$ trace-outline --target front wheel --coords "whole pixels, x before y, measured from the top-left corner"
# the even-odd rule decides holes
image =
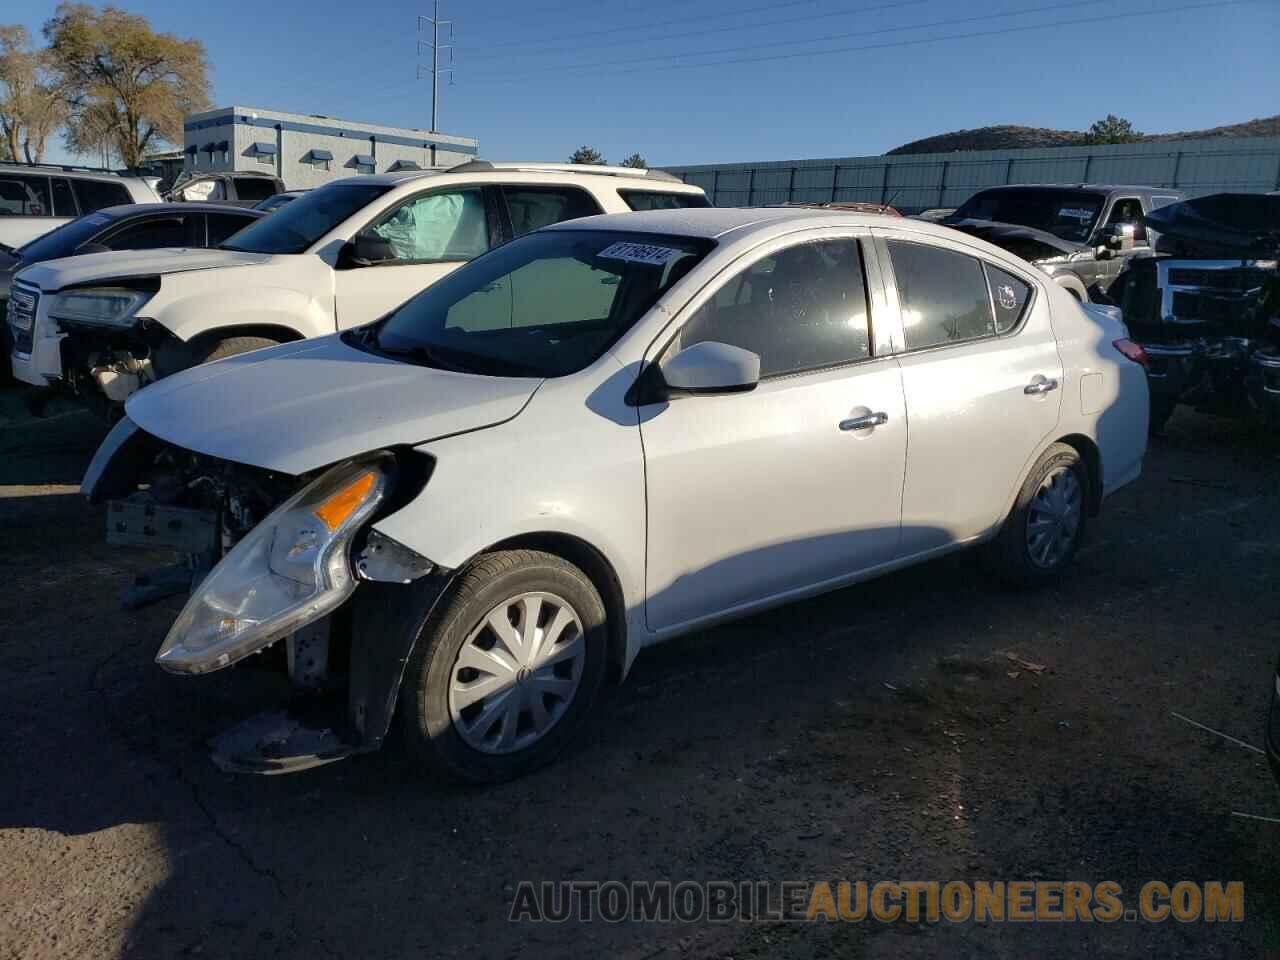
[[[1057,578],[1073,559],[1083,537],[1087,520],[1086,499],[1088,476],[1078,451],[1066,444],[1054,443],[1041,457],[1032,468],[999,535],[991,546],[998,573],[1006,582],[1021,586],[1041,585]]]
[[[513,550],[483,555],[458,577],[420,631],[406,673],[403,718],[409,749],[421,762],[454,778],[477,783],[498,782],[523,775],[551,761],[565,747],[584,722],[602,683],[606,661],[605,612],[599,593],[583,572],[557,556],[537,551]]]

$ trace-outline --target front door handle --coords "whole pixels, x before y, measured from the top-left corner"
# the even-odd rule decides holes
[[[1031,395],[1040,395],[1048,393],[1056,389],[1059,385],[1057,380],[1038,375],[1029,384],[1024,387],[1024,394]]]
[[[851,431],[868,429],[885,424],[889,420],[886,412],[874,412],[860,416],[840,421],[838,425],[841,431]]]

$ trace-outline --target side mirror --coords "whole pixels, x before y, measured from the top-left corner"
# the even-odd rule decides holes
[[[391,243],[387,239],[371,232],[360,232],[343,247],[339,257],[339,265],[347,267],[363,267],[396,259]]]
[[[751,391],[758,385],[760,370],[760,357],[744,349],[720,342],[704,341],[682,350],[661,364],[662,378],[669,392],[680,394],[715,394]]]
[[[1120,252],[1131,250],[1135,245],[1135,228],[1133,224],[1114,224],[1106,228],[1105,244],[1108,249]]]

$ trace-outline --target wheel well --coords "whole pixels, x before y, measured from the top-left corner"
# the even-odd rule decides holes
[[[532,533],[514,537],[491,546],[485,552],[512,549],[535,549],[558,556],[580,568],[594,584],[604,602],[608,627],[608,662],[611,675],[616,679],[620,678],[625,665],[627,625],[626,606],[619,580],[611,564],[596,548],[584,540],[567,534],[557,533]]]
[[[1058,442],[1064,443],[1076,449],[1085,465],[1088,479],[1088,508],[1090,516],[1095,516],[1100,512],[1103,486],[1102,481],[1100,452],[1093,440],[1086,436],[1077,434],[1060,437]]]
[[[304,339],[303,335],[294,329],[282,325],[266,324],[245,324],[217,328],[203,332],[191,339],[190,343],[206,344],[233,337],[262,337],[282,343],[297,341]]]

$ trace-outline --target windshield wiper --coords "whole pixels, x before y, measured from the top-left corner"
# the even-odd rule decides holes
[[[365,343],[370,343],[380,352],[388,356],[407,359],[422,365],[455,372],[468,372],[465,368],[443,360],[437,352],[424,345],[416,345],[408,347],[390,347],[382,345],[371,331],[362,338]]]

